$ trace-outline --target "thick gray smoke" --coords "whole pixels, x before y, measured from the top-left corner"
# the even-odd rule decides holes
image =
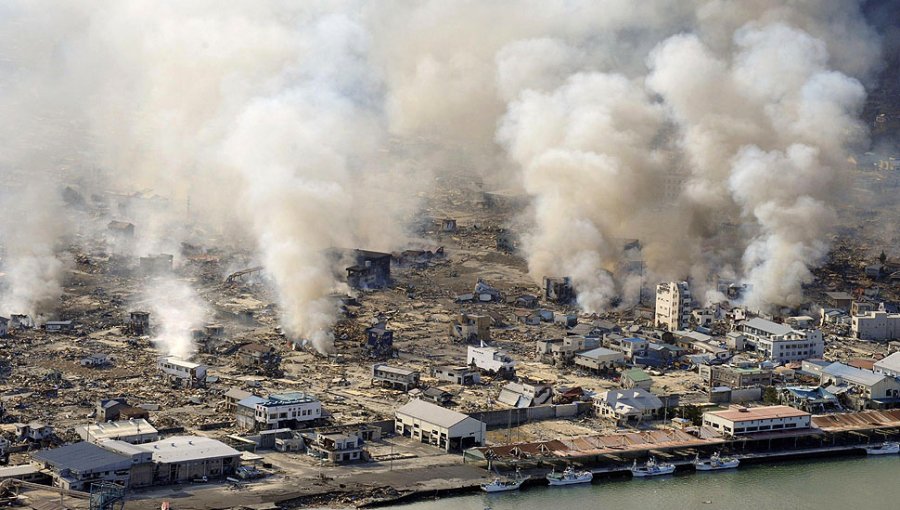
[[[3,195],[5,209],[26,211],[50,204],[22,221],[3,221],[0,237],[6,249],[3,306],[36,310],[59,294],[63,266],[55,249],[65,228],[61,208],[41,198],[47,184],[74,183],[90,193],[147,191],[166,198],[164,210],[121,219],[135,221],[141,238],[134,255],[169,250],[201,229],[219,238],[252,243],[276,286],[286,331],[328,352],[334,311],[329,295],[341,288],[323,251],[332,247],[388,250],[404,244],[402,219],[415,211],[417,192],[432,181],[428,176],[456,169],[450,158],[435,156],[414,160],[395,147],[422,141],[442,148],[440,155],[463,152],[478,173],[519,185],[534,199],[525,251],[533,277],[573,275],[585,309],[602,310],[617,296],[635,297],[635,282],[622,275],[622,238],[642,239],[646,281],[692,277],[702,282],[727,272],[753,285],[749,303],[759,307],[797,302],[811,269],[828,250],[827,233],[848,148],[865,140],[857,119],[866,81],[878,64],[878,41],[852,1],[674,0],[583,2],[560,1],[292,2],[232,3],[200,0],[183,2],[7,2],[0,6],[0,114],[4,115],[2,176],[27,190]],[[81,223],[79,229],[101,230],[105,223]]]

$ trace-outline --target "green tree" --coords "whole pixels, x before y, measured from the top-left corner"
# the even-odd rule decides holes
[[[779,396],[774,386],[769,386],[764,389],[763,395],[763,402],[770,405],[779,403]]]
[[[885,263],[887,258],[886,254],[883,249],[879,257],[879,259],[880,263],[884,264]]]

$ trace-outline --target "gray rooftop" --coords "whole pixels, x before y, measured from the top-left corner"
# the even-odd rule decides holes
[[[874,372],[853,367],[839,362],[835,362],[822,369],[824,374],[832,375],[853,383],[867,386],[871,386],[881,381],[885,376]]]
[[[888,370],[894,372],[900,372],[900,350],[883,359],[875,363],[875,368],[877,369]]]
[[[783,336],[790,333],[794,330],[786,325],[777,323],[757,317],[748,320],[743,323],[744,326],[756,329],[761,330],[773,336]]]
[[[68,469],[78,472],[107,471],[120,468],[114,467],[123,464],[127,467],[132,463],[130,458],[107,450],[87,442],[80,442],[53,449],[39,451],[31,456],[36,460],[50,465],[57,469]]]
[[[449,428],[471,417],[464,414],[453,411],[431,403],[416,399],[413,399],[395,412],[398,414],[402,414],[416,418],[428,423],[434,424],[444,428]]]

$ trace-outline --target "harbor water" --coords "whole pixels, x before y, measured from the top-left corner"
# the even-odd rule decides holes
[[[737,510],[896,510],[900,509],[900,455],[874,457],[858,457],[742,466],[735,470],[699,473],[690,471],[652,479],[598,479],[591,485],[560,487],[532,486],[517,492],[493,494],[474,494],[418,502],[392,507],[402,510],[517,510],[605,509],[624,510],[676,510],[698,508]]]

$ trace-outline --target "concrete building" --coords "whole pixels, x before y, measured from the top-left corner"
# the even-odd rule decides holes
[[[223,395],[224,403],[224,411],[230,413],[234,413],[236,410],[238,402],[255,395],[251,393],[236,387],[232,387]]]
[[[622,424],[631,424],[640,422],[654,417],[658,411],[664,407],[663,402],[656,396],[643,388],[605,391],[594,397],[594,409],[597,416],[611,418]]]
[[[611,335],[607,337],[607,347],[611,350],[623,353],[626,359],[631,360],[635,357],[643,355],[646,351],[649,345],[649,341],[645,339],[636,337],[624,338]]]
[[[623,388],[628,389],[641,388],[639,389],[649,390],[652,385],[652,379],[649,374],[638,368],[635,368],[623,371],[620,379],[620,383]]]
[[[524,382],[520,383],[511,382],[503,386],[497,400],[505,404],[513,407],[522,408],[536,406],[546,404],[550,402],[553,396],[553,390],[551,385],[542,383],[528,383]]]
[[[708,412],[703,414],[703,425],[714,429],[726,436],[733,436],[785,430],[809,429],[811,421],[811,413],[783,405],[750,408],[739,407],[721,411]]]
[[[386,357],[391,355],[393,351],[394,332],[387,328],[386,322],[379,322],[379,323],[365,330],[366,340],[366,349],[369,354],[374,357]]]
[[[852,317],[851,330],[854,337],[865,340],[882,341],[900,339],[900,313],[890,313],[883,311],[869,311],[862,315],[856,315]]]
[[[54,433],[54,428],[45,422],[37,421],[26,423],[14,423],[16,437],[22,440],[25,440],[37,442],[50,438]]]
[[[159,358],[157,365],[160,371],[168,378],[179,381],[188,386],[194,386],[202,384],[206,378],[207,368],[205,365],[188,361],[175,356],[164,356]]]
[[[824,338],[821,331],[817,330],[803,331],[798,331],[786,325],[777,323],[760,318],[753,318],[743,322],[740,326],[740,330],[744,334],[746,343],[767,359],[780,363],[784,363],[812,358],[821,358],[824,353]]]
[[[467,353],[467,358],[469,365],[477,368],[484,372],[491,374],[496,374],[511,377],[515,374],[515,361],[504,352],[498,348],[487,346],[482,343],[480,346],[468,346]]]
[[[573,360],[577,353],[582,352],[596,348],[600,346],[600,338],[577,336],[567,336],[562,338],[538,340],[536,351],[540,356],[542,361],[554,364],[566,364]]]
[[[544,291],[544,296],[545,300],[551,302],[563,305],[573,304],[576,299],[576,294],[575,289],[570,277],[543,277]]]
[[[401,367],[392,366],[382,363],[377,363],[372,365],[372,383],[377,382],[406,391],[419,385],[420,373],[414,370]]]
[[[364,459],[363,441],[361,437],[353,434],[331,433],[322,433],[316,432],[311,434],[310,441],[306,444],[307,454],[314,457],[331,463],[336,464],[358,461]]]
[[[347,282],[350,287],[358,289],[376,289],[385,287],[389,285],[391,280],[390,270],[391,254],[364,250],[354,250],[351,256],[355,257],[355,264],[346,268],[347,274]]]
[[[0,482],[11,479],[34,483],[47,485],[52,483],[52,477],[49,475],[38,465],[32,463],[30,464],[16,465],[12,466],[0,467]]]
[[[413,438],[425,443],[434,445],[447,451],[458,451],[484,444],[486,432],[486,425],[482,422],[466,415],[420,400],[412,400],[397,410],[395,414],[395,432],[400,435]]]
[[[32,455],[32,460],[51,471],[54,485],[67,490],[88,491],[92,483],[101,481],[118,483],[126,487],[130,486],[130,478],[132,463],[131,457],[107,450],[89,442],[80,442],[53,449],[43,450],[37,452]]]
[[[668,331],[676,331],[688,328],[692,309],[692,297],[687,281],[662,283],[657,286],[656,292],[655,327],[664,329]]]
[[[850,396],[855,397],[862,402],[857,402],[857,407],[871,407],[880,408],[891,407],[900,402],[900,382],[892,377],[883,374],[857,368],[837,362],[822,369],[820,384],[824,386],[832,385],[828,389],[833,393],[842,387],[850,390]]]
[[[826,292],[826,302],[829,306],[846,312],[850,310],[853,302],[853,297],[849,294],[845,292]]]
[[[0,338],[6,337],[8,333],[9,327],[10,319],[0,316]]]
[[[449,330],[450,336],[462,342],[476,344],[490,341],[490,329],[492,321],[490,316],[484,315],[474,315],[461,313],[451,322]]]
[[[574,360],[576,366],[592,371],[598,371],[606,369],[610,369],[616,366],[624,364],[625,359],[623,353],[600,347],[592,350],[576,354]]]
[[[897,351],[874,364],[873,368],[875,373],[892,377],[896,379],[900,379],[900,351]]]
[[[142,311],[133,311],[129,313],[129,318],[125,325],[131,334],[139,336],[150,334],[150,313]]]
[[[290,392],[290,393],[271,395],[267,398],[253,396],[238,402],[236,414],[238,425],[242,428],[252,430],[270,430],[284,428],[293,428],[310,423],[322,417],[322,411],[321,402],[311,395],[300,392]]]
[[[218,479],[232,474],[240,465],[241,452],[217,440],[201,436],[173,436],[159,441],[138,445],[134,445],[121,441],[105,441],[100,445],[106,450],[126,457],[130,464],[152,466],[150,484],[163,485],[188,482],[199,479]],[[132,474],[132,486],[143,486],[148,485],[146,478],[139,483]],[[145,462],[149,458],[151,465]]]
[[[159,439],[159,435],[157,429],[144,419],[138,419],[136,420],[128,420],[108,422],[79,426],[75,428],[76,432],[84,441],[98,443],[105,440],[118,440],[133,444],[140,444],[155,441]]]
[[[744,367],[725,365],[699,365],[698,372],[705,384],[711,387],[726,386],[732,388],[761,387],[772,386],[774,371],[770,368],[766,368],[758,366],[752,367]]]
[[[439,366],[432,369],[432,376],[443,382],[448,382],[453,384],[466,385],[480,384],[480,373],[476,370],[468,366],[453,367],[451,366]]]

